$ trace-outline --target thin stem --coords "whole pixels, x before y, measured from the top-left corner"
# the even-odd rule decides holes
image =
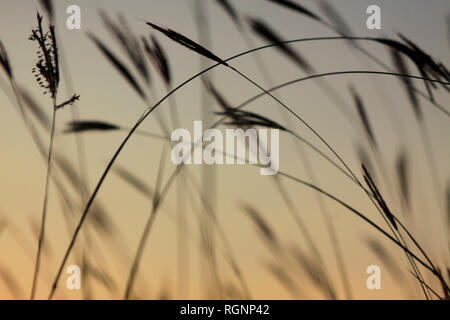
[[[171,176],[161,192],[159,190],[159,186],[161,182],[162,178],[163,166],[163,157],[165,152],[162,153],[160,169],[158,170],[157,187],[154,194],[152,210],[150,215],[145,226],[144,232],[141,236],[138,248],[134,257],[132,266],[130,270],[129,276],[127,282],[124,298],[126,300],[130,299],[130,297],[136,277],[137,276],[140,263],[147,241],[157,216],[158,210],[161,206],[161,204],[170,187],[175,180],[175,178],[180,171],[181,166],[177,166],[174,172]]]
[[[137,249],[129,275],[124,296],[125,301],[130,299],[131,292],[134,282],[137,275],[140,262],[146,243],[155,220],[157,216],[157,207],[153,206],[153,209],[148,220],[146,224]]]
[[[414,276],[418,281],[430,291],[440,300],[444,300],[441,296],[434,291],[430,286],[415,274],[412,272],[408,270],[410,274]]]
[[[315,146],[304,140],[304,139],[293,132],[289,132],[292,134],[315,151],[317,152],[334,166],[340,171],[354,182],[357,184],[359,183],[355,179],[339,166],[332,160],[319,150]],[[267,92],[271,92],[292,84],[301,82],[311,78],[311,76],[307,76],[284,83],[266,90]],[[252,102],[266,95],[265,91],[258,94],[248,99],[244,102],[234,108],[236,109],[240,109]],[[228,116],[224,116],[214,123],[213,127],[223,122]],[[413,271],[417,269],[414,264],[414,261],[408,257],[408,260],[412,263]],[[391,228],[392,233],[396,232]],[[330,73],[325,75],[327,76],[331,75]],[[418,275],[420,276],[420,271],[418,271]],[[317,75],[312,75],[313,78]],[[421,282],[422,289],[424,289]],[[405,244],[404,240],[402,239]]]
[[[311,148],[329,162],[336,168],[349,178],[349,179],[358,184],[356,180],[331,159],[312,144],[295,133],[291,131],[288,131],[301,141]],[[397,222],[402,229],[406,232],[408,236],[413,242],[416,246],[421,252],[430,264],[435,269],[431,261],[425,252],[414,238],[401,222],[396,218]],[[292,80],[276,86],[272,88],[265,90],[271,92],[292,84],[304,81],[319,75],[313,75]],[[260,98],[266,95],[265,91],[258,94],[248,99],[234,108],[235,109],[240,109]],[[215,127],[222,123],[228,116],[223,116],[212,125],[211,128]],[[339,73],[329,73],[327,74],[322,74],[322,76],[327,76]],[[351,74],[352,71],[347,71],[346,74]],[[398,235],[402,238],[401,234]],[[413,266],[414,270],[416,268]],[[390,229],[394,232],[394,230]]]
[[[262,87],[244,74],[242,72],[231,66],[228,67],[258,88],[269,95],[272,99],[276,101],[290,113],[308,128],[315,136],[319,138],[322,143],[329,149],[344,166],[354,178],[359,186],[363,189],[371,201],[375,206],[379,210],[371,196],[371,195],[363,186],[349,167],[334,149],[314,128],[301,117],[285,104]],[[395,231],[391,227],[387,220],[385,219],[386,222],[391,229],[398,242],[400,241],[396,235]],[[336,254],[340,254],[337,250],[335,245],[335,250]],[[340,269],[342,270],[343,265],[339,265]],[[327,229],[331,230],[330,225]],[[405,248],[407,248],[406,245],[405,243]],[[337,239],[332,239],[335,241]]]
[[[50,144],[48,153],[47,166],[47,171],[45,185],[44,199],[42,212],[41,219],[40,234],[39,235],[38,246],[35,264],[32,286],[30,299],[33,300],[35,297],[39,273],[42,248],[44,244],[45,234],[45,228],[47,212],[48,201],[49,195],[49,189],[51,177],[52,169],[52,160],[54,141],[55,132],[56,116],[56,104],[54,98],[53,105],[52,122],[50,134]]]
[[[227,66],[232,70],[261,90],[277,102],[290,113],[310,130],[334,155],[344,166],[362,188],[362,185],[357,178],[353,172],[342,158],[326,140],[307,122],[289,107],[277,98],[254,81],[237,69],[231,66]],[[384,74],[388,74],[395,75],[391,73],[373,71],[369,71],[367,73]],[[328,74],[343,74],[348,73],[345,71],[343,72],[334,72]],[[315,75],[310,77],[311,79],[317,77],[324,76],[322,75]],[[350,73],[365,73],[367,72],[363,71],[353,72],[353,71]],[[407,76],[405,75],[395,74],[397,76]],[[416,76],[408,76],[409,77],[416,78]],[[442,82],[438,80],[434,81]]]
[[[320,195],[316,194],[316,199],[325,222],[339,269],[340,276],[343,283],[345,293],[349,300],[352,296],[351,287],[348,278],[344,260],[342,256],[338,239],[332,222],[323,199]],[[352,127],[353,123],[347,109],[342,107],[346,105],[342,97],[329,86],[325,80],[317,79],[316,83],[318,87],[342,113]],[[294,207],[289,205],[291,202],[287,193],[283,191],[283,187],[279,179],[274,179],[283,198],[299,223],[300,229],[304,233],[306,238],[310,239],[309,235],[303,231],[303,224]],[[253,55],[267,85],[273,88],[274,82],[262,59],[258,52]],[[312,182],[316,184],[315,179],[315,175],[313,169],[309,164],[309,158],[301,145],[297,145],[297,151]],[[254,47],[252,39],[242,27],[241,32],[248,44],[248,47]],[[323,264],[320,254],[313,241],[307,241],[311,246],[312,251],[316,253],[320,262]],[[291,126],[291,120],[287,114],[278,108],[284,120]],[[296,139],[295,133],[291,139]],[[324,272],[327,272],[324,265]]]
[[[319,192],[332,199],[346,208],[368,223],[377,230],[393,242],[398,246],[404,250],[413,258],[423,266],[434,274],[434,269],[418,257],[402,244],[397,240],[393,238],[393,237],[371,220],[361,213],[352,207],[341,200],[320,188],[312,184],[300,179],[288,174],[279,171],[278,174],[300,183],[313,189]]]

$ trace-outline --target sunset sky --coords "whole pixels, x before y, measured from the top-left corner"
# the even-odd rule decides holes
[[[353,74],[334,76],[298,83],[276,91],[275,95],[305,119],[342,157],[358,176],[362,177],[356,146],[363,144],[369,153],[371,149],[362,135],[357,112],[349,89],[352,85],[362,98],[380,148],[389,183],[378,177],[377,181],[390,207],[413,233],[439,265],[449,265],[448,228],[444,221],[445,189],[450,182],[449,118],[423,98],[421,104],[438,174],[441,203],[436,200],[419,127],[401,82],[393,76]],[[57,113],[55,150],[66,157],[78,169],[75,136],[62,133],[72,118],[71,108],[76,108],[81,119],[106,121],[128,128],[132,127],[147,106],[87,36],[88,32],[98,36],[136,76],[135,70],[99,18],[99,9],[105,10],[115,21],[118,14],[123,14],[135,34],[142,36],[156,35],[168,55],[175,86],[200,71],[199,56],[151,30],[143,21],[150,21],[180,32],[194,40],[199,40],[195,4],[201,4],[206,14],[212,44],[207,48],[223,59],[266,43],[244,26],[250,41],[246,41],[225,11],[213,0],[60,0],[55,2],[56,25],[63,64],[61,101],[76,92],[81,96],[79,102]],[[11,222],[11,229],[0,232],[0,272],[13,274],[28,299],[37,247],[35,226],[39,226],[44,190],[46,166],[17,111],[7,77],[0,71],[0,216]],[[276,188],[273,177],[259,175],[259,169],[251,166],[216,165],[216,214],[248,281],[254,298],[287,299],[292,297],[267,270],[266,263],[272,259],[250,220],[241,210],[246,203],[259,210],[285,244],[306,248],[293,217]],[[421,298],[420,288],[406,270],[409,266],[402,252],[363,221],[331,200],[325,200],[326,209],[336,229],[349,275],[354,297],[365,299]],[[332,0],[333,4],[357,36],[398,38],[397,33],[403,34],[444,65],[450,66],[450,36],[446,19],[450,14],[450,2],[446,0]],[[116,227],[112,241],[106,244],[101,235],[94,235],[90,259],[102,265],[117,282],[117,291],[109,293],[96,281],[93,289],[97,298],[121,298],[134,253],[151,209],[151,201],[137,192],[111,171],[97,197]],[[36,61],[36,43],[27,40],[36,22],[36,11],[43,13],[38,1],[22,0],[11,1],[3,0],[0,5],[0,39],[7,50],[17,82],[51,115],[51,99],[44,95],[30,72]],[[154,225],[141,265],[136,291],[147,298],[155,298],[167,287],[177,297],[176,193],[173,186]],[[230,1],[243,17],[261,18],[287,40],[316,37],[337,36],[332,31],[304,16],[263,0]],[[385,71],[342,40],[304,42],[290,45],[314,67],[314,73],[357,70]],[[280,177],[287,192],[320,249],[339,296],[344,299],[344,293],[326,226],[315,193],[307,187]],[[37,297],[45,299],[69,241],[68,227],[73,232],[74,225],[66,226],[56,188],[51,184],[46,241],[50,250],[44,255]],[[364,193],[344,175],[304,146],[320,187],[359,210],[388,230],[386,225]],[[275,85],[306,76],[305,72],[272,47],[234,60],[230,63],[265,88],[270,88],[256,61],[263,61]],[[154,188],[164,142],[136,135],[129,142],[115,163],[132,172]],[[82,136],[85,144],[89,184],[91,192],[126,133],[122,131],[86,133]],[[200,234],[196,210],[186,204],[186,217],[190,240],[189,281],[181,298],[205,298],[205,259],[199,251]],[[261,91],[222,65],[208,73],[209,78],[232,105],[236,106]],[[246,109],[276,120],[311,142],[330,157],[331,153],[306,127],[289,114],[286,123],[282,107],[266,96],[250,104]],[[197,79],[177,92],[171,101],[179,108],[182,127],[192,131],[194,120],[202,120],[202,81]],[[298,142],[282,131],[280,135],[280,171],[310,181],[296,148]],[[398,197],[395,162],[401,149],[407,152],[410,168],[412,203],[410,212],[404,212]],[[367,241],[374,238],[384,245],[404,272],[406,283],[400,283],[368,248]],[[156,119],[163,117],[170,126],[168,105],[165,101],[141,126],[141,131],[162,134]],[[353,114],[355,121],[351,125],[321,88],[325,85],[332,88],[346,102],[343,106]],[[152,87],[147,91],[151,105],[162,98],[166,89],[155,69],[151,67]],[[367,267],[374,264],[382,267],[382,290],[366,289]],[[69,30],[65,27],[66,7],[74,4],[81,8],[81,30]],[[366,9],[372,3],[381,7],[382,30],[368,30]],[[358,43],[391,67],[392,63],[387,47],[365,41]],[[302,294],[298,298],[319,299],[324,297],[305,275],[300,281]],[[66,290],[64,273],[56,297],[79,300],[83,293]],[[235,280],[222,254],[224,245],[219,245],[219,267],[225,280]],[[450,95],[442,88],[435,92],[435,100],[449,111]],[[212,99],[205,125],[210,126],[220,108]],[[294,0],[324,17],[316,1]],[[175,168],[168,154],[165,158],[164,184]],[[202,166],[193,165],[188,168],[200,186]],[[14,297],[0,277],[0,299]],[[38,126],[44,143],[48,146],[48,134]],[[427,92],[422,81],[413,80],[419,90]],[[74,265],[79,259],[72,253],[69,263]],[[411,74],[419,75],[418,71],[410,64]],[[185,196],[191,197],[196,191],[192,188]],[[194,201],[201,209],[201,198]],[[85,244],[83,235],[77,245]]]

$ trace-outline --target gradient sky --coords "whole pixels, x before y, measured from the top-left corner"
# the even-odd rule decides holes
[[[109,121],[129,128],[137,120],[146,106],[86,36],[87,31],[97,35],[134,71],[98,17],[98,9],[104,9],[113,17],[122,12],[137,35],[148,35],[152,32],[140,19],[155,22],[179,31],[193,39],[199,39],[194,13],[194,0],[92,0],[88,1],[62,0],[56,2],[57,29],[74,90],[82,96],[76,107],[82,118]],[[413,204],[410,216],[401,216],[439,263],[449,262],[442,216],[434,195],[418,126],[400,82],[396,78],[383,76],[348,75],[332,77],[326,80],[343,98],[356,114],[348,87],[353,84],[363,98],[391,179],[395,179],[394,162],[400,150],[407,150],[411,165]],[[263,265],[269,256],[246,216],[242,214],[241,205],[247,202],[259,209],[286,243],[304,245],[290,213],[280,198],[271,179],[259,175],[259,170],[245,166],[223,166],[217,168],[217,206],[219,219],[250,280],[256,298],[288,298],[287,292],[266,272]],[[6,77],[0,74],[0,131],[0,212],[21,229],[29,244],[28,253],[34,257],[33,235],[29,226],[30,220],[38,221],[44,192],[45,166],[8,97],[10,93]],[[358,36],[395,36],[400,32],[423,48],[437,60],[449,66],[449,36],[445,19],[450,13],[450,2],[446,0],[370,0],[332,0],[333,4]],[[309,81],[277,91],[277,96],[299,113],[338,151],[356,172],[360,172],[354,145],[365,142],[320,89],[317,82]],[[365,287],[366,269],[369,264],[383,264],[366,248],[367,237],[382,238],[360,220],[330,201],[325,201],[338,232],[356,296],[367,299],[413,297],[419,293],[418,288],[400,288],[388,272],[383,273],[383,291],[369,291]],[[120,227],[121,240],[129,255],[119,257],[103,247],[111,275],[119,279],[127,272],[150,208],[149,202],[112,174],[106,181],[98,197],[115,223]],[[0,38],[7,49],[17,80],[50,112],[50,100],[42,94],[30,73],[36,60],[34,42],[26,41],[35,22],[38,1],[21,0],[3,1],[0,5]],[[176,232],[173,224],[175,197],[172,191],[152,234],[141,269],[142,278],[151,284],[148,292],[155,294],[168,282],[173,290],[176,283]],[[263,19],[287,39],[336,35],[314,21],[262,0],[231,1],[242,14]],[[347,70],[382,70],[342,41],[320,41],[292,45],[315,67],[317,73]],[[326,229],[314,193],[300,185],[286,181],[285,186],[326,258],[341,296],[342,291]],[[225,12],[212,1],[198,0],[206,7],[211,37],[211,50],[224,59],[249,48]],[[315,154],[308,152],[320,185],[333,194],[365,212],[377,222],[383,222],[358,188]],[[116,162],[154,185],[162,147],[162,142],[135,136]],[[423,99],[422,104],[443,191],[450,177],[449,119]],[[123,133],[85,135],[90,187],[94,187],[106,164],[124,137]],[[48,241],[52,247],[52,255],[45,259],[43,277],[51,278],[67,244],[68,238],[54,187],[50,195]],[[32,262],[10,234],[0,234],[0,264],[12,270],[27,293],[32,275]],[[158,35],[169,56],[175,84],[180,83],[200,70],[199,56]],[[234,106],[259,93],[258,89],[224,68],[216,68],[213,73],[215,83]],[[194,120],[201,119],[201,81],[197,80],[179,91],[175,97],[184,127],[191,129]],[[258,52],[277,84],[301,77],[306,74],[273,49]],[[307,177],[289,136],[281,135],[280,170],[301,178]],[[58,114],[56,149],[77,163],[74,137],[62,134],[66,123],[71,120],[71,111],[67,108]],[[266,85],[252,55],[234,60],[232,64],[261,84]],[[283,122],[278,106],[266,97],[252,104],[249,109]],[[366,9],[369,4],[379,4],[382,14],[382,30],[372,31],[366,28]],[[199,263],[198,249],[192,249],[190,296],[200,298]],[[66,6],[78,4],[82,11],[82,30],[65,29]],[[293,129],[330,155],[320,142],[292,118]],[[365,42],[363,46],[380,59],[390,63],[386,48]],[[152,103],[166,92],[155,71],[153,74]],[[197,248],[198,230],[195,217],[191,214],[189,226],[192,230],[192,247]],[[160,133],[155,117],[150,117],[141,128],[154,133]],[[435,99],[448,109],[449,95],[440,89]],[[385,196],[395,211],[402,209],[394,192]],[[306,279],[304,285],[309,298],[320,298],[319,294]],[[296,1],[321,14],[316,1]],[[168,118],[167,102],[156,112]],[[69,298],[80,296],[62,288],[60,293]],[[253,45],[263,45],[262,40],[252,36]],[[40,294],[45,294],[48,288],[43,279]],[[166,179],[174,166],[167,163]],[[201,167],[193,168],[199,181]],[[67,96],[73,92],[69,87],[60,96]],[[403,267],[408,266],[402,256],[398,263]],[[401,252],[395,248],[391,253],[399,257]],[[211,105],[211,113],[219,109],[218,105]],[[423,83],[417,81],[417,88],[424,90]],[[388,247],[393,248],[386,240],[380,240]],[[0,283],[0,298],[4,294]],[[224,274],[231,274],[224,266]]]

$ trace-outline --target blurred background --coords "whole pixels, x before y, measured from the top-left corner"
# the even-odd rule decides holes
[[[327,299],[311,273],[301,269],[288,275],[273,266],[280,258],[267,246],[244,208],[248,204],[263,217],[284,247],[307,251],[307,245],[295,217],[300,218],[319,250],[337,298],[348,298],[324,217],[328,214],[338,239],[353,299],[401,299],[424,298],[419,284],[409,272],[410,266],[402,251],[349,211],[305,186],[283,177],[260,176],[258,167],[223,165],[210,168],[191,164],[187,169],[198,188],[211,204],[227,244],[210,224],[195,187],[188,183],[178,197],[174,185],[162,204],[144,252],[134,288],[135,299],[244,297],[227,257],[229,244],[253,299]],[[150,29],[143,21],[150,21],[178,31],[205,46],[222,59],[267,43],[251,30],[246,22],[250,17],[264,21],[284,39],[336,36],[336,32],[313,19],[264,0],[230,1],[242,21],[241,31],[218,1],[195,0],[71,1],[61,0],[53,4],[62,63],[61,101],[78,92],[81,101],[57,112],[55,150],[67,160],[92,191],[108,162],[126,135],[126,131],[89,132],[78,135],[64,133],[76,110],[80,119],[104,121],[126,128],[132,127],[147,106],[165,96],[166,86],[150,63],[151,84],[148,103],[142,100],[86,35],[93,33],[136,75],[135,69],[100,17],[99,10],[104,10],[114,22],[121,13],[137,37],[155,35],[167,54],[175,86],[213,63]],[[449,118],[428,101],[420,98],[424,126],[428,135],[438,181],[433,182],[420,129],[402,82],[396,77],[381,75],[348,74],[327,77],[317,81],[305,81],[279,89],[274,94],[305,119],[339,154],[360,178],[361,149],[365,150],[374,166],[373,175],[387,203],[443,271],[449,263],[446,191],[450,178]],[[5,299],[28,298],[32,280],[44,189],[46,166],[19,115],[7,78],[0,75],[0,149],[0,219],[3,227],[0,234],[0,297]],[[109,174],[95,201],[102,209],[101,221],[90,221],[66,264],[88,265],[92,271],[80,290],[68,290],[65,285],[67,274],[63,273],[55,298],[69,299],[122,299],[128,275],[144,226],[151,212],[151,198],[128,183],[115,171]],[[438,61],[449,65],[448,1],[399,0],[393,1],[329,0],[355,36],[398,38],[400,32]],[[36,23],[36,12],[45,13],[38,1],[2,1],[0,13],[0,38],[7,51],[17,81],[51,117],[51,98],[43,95],[31,72],[36,62],[36,45],[27,39]],[[84,203],[71,178],[63,175],[63,183],[72,194],[77,209],[68,214],[54,183],[50,186],[45,245],[36,298],[46,298]],[[178,108],[181,127],[193,130],[193,120],[203,120],[206,127],[219,118],[213,113],[222,109],[207,92],[200,78],[184,87],[158,108],[139,128],[147,133],[163,134],[159,122],[161,117],[170,128],[170,103]],[[314,73],[357,70],[385,70],[343,40],[298,42],[289,46],[314,67]],[[360,188],[311,149],[303,147],[318,186],[362,212],[387,231],[387,225]],[[275,47],[233,60],[232,65],[266,88],[308,75]],[[117,160],[115,167],[131,173],[154,189],[160,167],[161,152],[167,141],[136,135],[129,142]],[[206,75],[231,105],[235,106],[260,93],[258,89],[225,67],[218,67]],[[329,157],[334,157],[309,130],[266,95],[244,108],[273,119],[310,141]],[[283,131],[280,135],[280,171],[308,181],[312,178],[297,150],[298,141]],[[350,87],[356,89],[363,102],[380,151],[376,156],[364,135]],[[400,154],[407,156],[410,206],[402,204],[397,175]],[[392,60],[388,47],[362,40],[359,45],[391,67]],[[381,7],[381,30],[368,30],[366,9],[371,3]],[[368,265],[379,265],[382,271],[381,290],[367,290]],[[81,8],[81,30],[68,30],[66,7],[75,4]],[[295,1],[332,23],[317,1]],[[448,110],[449,95],[444,89],[434,91],[435,101]],[[211,269],[204,243],[214,245],[216,265]],[[166,152],[163,185],[175,168]],[[85,167],[80,167],[77,145],[81,140]],[[426,270],[423,277],[439,290],[439,285]],[[412,80],[416,89],[427,92],[422,80]],[[48,133],[39,126],[43,144],[48,146]],[[350,122],[336,106],[345,108],[353,118]],[[280,182],[287,194],[280,197]],[[411,74],[420,75],[410,63]],[[436,195],[434,182],[442,193]],[[219,294],[223,288],[229,295]],[[295,289],[286,284],[295,282]],[[293,201],[290,208],[286,197]]]

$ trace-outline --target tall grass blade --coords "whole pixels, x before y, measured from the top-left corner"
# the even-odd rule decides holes
[[[295,1],[287,0],[269,0],[267,1],[272,2],[284,7],[288,9],[290,9],[299,13],[307,16],[317,21],[321,22],[322,20],[319,16],[303,6],[294,2]]]
[[[280,249],[281,245],[278,238],[273,230],[268,223],[260,213],[253,207],[247,204],[248,205],[244,205],[244,211],[255,225],[262,238],[266,243],[270,244],[271,247]]]
[[[162,47],[157,39],[154,35],[151,35],[151,45],[147,40],[147,39],[143,37],[142,40],[144,44],[145,51],[153,65],[160,74],[168,87],[170,87],[172,83],[171,69],[169,63],[168,58],[165,51]]]
[[[332,6],[330,1],[328,1],[320,0],[319,5],[321,9],[323,12],[327,17],[334,25],[338,33],[345,36],[352,37],[353,33],[350,27],[345,20],[336,9]]]
[[[0,64],[6,73],[9,78],[12,79],[12,71],[9,60],[7,52],[3,44],[0,39]]]
[[[89,33],[88,35],[91,40],[95,43],[100,50],[105,56],[116,68],[119,72],[129,83],[144,100],[147,98],[145,94],[133,76],[124,64],[118,60],[118,58],[96,37],[92,34]]]
[[[284,43],[284,39],[279,35],[266,23],[259,19],[253,18],[247,18],[248,23],[254,32],[270,43],[277,44],[276,48],[280,50],[287,56],[297,64],[303,70],[308,73],[312,71],[311,65],[298,53]]]
[[[218,4],[223,8],[232,19],[235,23],[237,26],[241,27],[241,22],[239,18],[239,16],[237,12],[229,0],[217,0]]]
[[[418,120],[422,121],[423,117],[419,100],[413,86],[411,79],[402,77],[400,79],[404,86],[407,92],[408,96],[410,102],[413,107],[413,110]],[[408,68],[407,64],[403,57],[398,50],[391,48],[390,52],[391,52],[392,59],[395,67],[398,72],[402,74],[410,74]]]
[[[122,49],[127,55],[129,59],[143,79],[145,80],[147,84],[150,84],[150,74],[143,53],[141,44],[138,38],[131,29],[128,24],[128,23],[123,15],[119,15],[118,20],[118,24],[113,21],[104,11],[100,11],[100,16],[104,23],[106,27],[117,41]]]

